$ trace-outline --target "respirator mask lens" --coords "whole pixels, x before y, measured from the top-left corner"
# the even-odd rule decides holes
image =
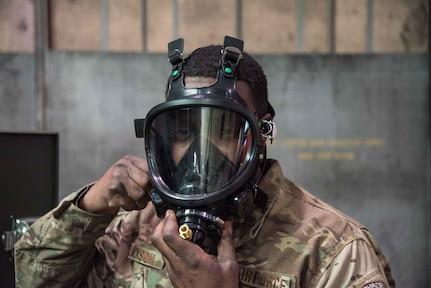
[[[209,195],[218,191],[224,186],[229,184],[244,168],[251,156],[251,148],[252,134],[249,121],[239,113],[216,107],[198,107],[192,107],[171,109],[161,112],[152,119],[149,127],[150,131],[147,140],[147,153],[159,179],[175,194],[184,200],[191,199],[195,196]]]

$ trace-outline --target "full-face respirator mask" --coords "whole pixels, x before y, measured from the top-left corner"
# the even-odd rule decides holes
[[[150,196],[159,217],[163,217],[167,209],[175,210],[180,228],[179,232],[182,237],[195,243],[208,253],[216,255],[224,220],[244,217],[252,210],[258,187],[255,182],[255,171],[264,152],[264,137],[274,137],[275,127],[272,121],[258,121],[257,117],[249,110],[246,103],[236,92],[236,84],[235,70],[242,57],[243,41],[226,36],[223,48],[220,55],[220,67],[215,83],[209,87],[197,88],[185,88],[182,68],[185,61],[182,56],[183,46],[183,38],[168,44],[168,55],[172,68],[166,102],[156,106],[149,111],[145,119],[135,119],[136,137],[145,139],[146,154],[153,187]]]

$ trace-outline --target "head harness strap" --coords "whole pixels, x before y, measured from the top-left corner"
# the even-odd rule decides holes
[[[184,48],[184,42],[183,38],[180,38],[174,41],[173,41],[168,44],[168,59],[172,66],[172,72],[171,76],[175,79],[180,75],[182,67],[184,61],[182,53]]]
[[[173,67],[168,90],[167,101],[171,100],[189,98],[204,98],[223,97],[246,106],[247,106],[244,100],[236,93],[235,84],[236,79],[235,75],[235,71],[239,62],[242,57],[243,41],[238,39],[227,36],[225,36],[224,45],[220,52],[222,56],[220,63],[220,67],[216,77],[216,83],[208,87],[196,88],[184,88],[184,73],[182,73],[182,69],[186,62],[182,55],[184,40],[181,38],[171,42],[168,45],[168,55],[169,61]]]
[[[224,47],[221,52],[223,54],[222,63],[222,69],[224,76],[229,77],[233,77],[237,66],[242,57],[243,46],[244,42],[241,40],[227,36],[225,36],[224,41]]]

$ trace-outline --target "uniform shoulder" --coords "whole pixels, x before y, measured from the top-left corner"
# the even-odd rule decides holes
[[[321,215],[334,221],[340,221],[349,223],[354,226],[360,229],[365,229],[365,226],[361,222],[345,213],[341,211],[335,207],[329,204],[325,201],[317,197],[302,187],[285,178],[284,181],[284,186],[283,190],[287,193],[292,197],[298,202],[297,204],[311,210],[315,212],[317,216]]]

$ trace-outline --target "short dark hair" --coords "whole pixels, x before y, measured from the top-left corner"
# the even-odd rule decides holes
[[[247,53],[243,52],[235,73],[238,80],[246,82],[249,86],[254,105],[257,110],[258,117],[262,117],[266,112],[274,113],[268,102],[267,80],[263,70],[259,63]],[[182,71],[185,76],[198,77],[211,77],[216,78],[218,72],[220,68],[220,62],[222,58],[221,51],[223,47],[220,45],[212,45],[195,49],[185,60]]]

